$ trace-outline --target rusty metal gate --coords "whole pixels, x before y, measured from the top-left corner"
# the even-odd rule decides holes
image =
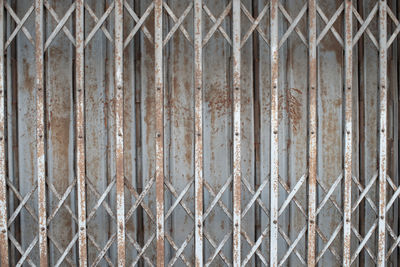
[[[394,0],[72,0],[0,0],[0,246],[1,266],[341,266],[400,266],[399,177],[399,103],[400,3]]]

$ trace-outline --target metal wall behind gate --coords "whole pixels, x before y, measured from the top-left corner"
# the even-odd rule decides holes
[[[400,265],[399,183],[398,143],[399,127],[399,60],[400,4],[393,0],[153,0],[0,0],[0,202],[0,266],[186,266],[374,266],[396,266]]]

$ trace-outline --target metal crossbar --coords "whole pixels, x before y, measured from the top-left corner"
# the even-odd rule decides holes
[[[37,0],[24,4],[0,0],[0,131],[0,266],[96,266],[104,264],[111,266],[205,266],[224,265],[233,267],[256,265],[272,266],[301,265],[314,266],[330,261],[335,265],[349,266],[369,262],[381,267],[399,264],[400,238],[397,206],[400,199],[399,177],[394,162],[398,157],[398,125],[396,121],[398,108],[397,75],[390,68],[398,65],[397,52],[400,23],[398,5],[395,1],[307,0],[295,2],[276,0],[255,1],[235,0],[224,1],[186,0],[175,9],[175,0],[150,0],[146,1],[112,0],[102,3],[101,15],[89,0],[71,0],[62,15],[52,0]],[[47,105],[59,105],[52,98],[52,84],[48,82],[51,66],[48,61],[57,38],[62,38],[72,48],[58,52],[71,57],[64,74],[73,80],[70,91],[71,165],[71,177],[50,177],[49,162],[53,147],[49,136],[55,124],[47,118],[53,110]],[[89,173],[90,159],[87,106],[93,87],[87,85],[91,74],[88,67],[100,68],[106,102],[98,104],[104,109],[107,153],[104,181]],[[215,122],[212,100],[225,107],[228,114],[219,111],[218,116],[225,120],[223,140],[229,153],[223,175],[208,174],[208,157],[217,165],[213,149],[219,149],[219,143],[209,142],[222,126]],[[191,129],[184,142],[190,147],[185,166],[192,173],[179,180],[172,176],[175,159],[172,155],[172,127]],[[376,55],[376,79],[378,100],[374,104],[375,128],[369,129],[373,123],[358,123],[369,109],[363,99],[373,86],[362,80],[371,67],[371,61],[363,62],[371,55]],[[170,94],[181,87],[187,90],[190,105],[184,108],[194,117],[190,123],[172,125],[169,112],[175,100]],[[299,115],[304,118],[303,130],[298,136],[288,124],[295,122],[286,86],[300,85]],[[22,165],[13,163],[22,154],[20,124],[33,147],[30,157],[32,182],[26,183]],[[373,149],[367,159],[376,162],[376,168],[358,177],[358,154],[362,145]],[[91,54],[86,52],[98,44],[97,34],[102,35],[101,55],[107,55],[102,66],[89,66]],[[304,161],[291,172],[292,156],[291,138],[304,145]],[[327,173],[323,169],[330,159],[323,150],[326,144],[338,147],[339,163]],[[51,228],[67,215],[71,236],[63,241]],[[89,229],[102,210],[108,226],[99,225],[101,239]],[[24,115],[21,105],[28,105],[35,114],[29,127],[19,118]],[[325,108],[333,103],[339,112],[331,115],[332,124],[326,125]],[[376,134],[374,144],[361,144],[357,136]],[[325,128],[333,125],[339,129],[335,140],[327,138]],[[338,98],[332,102],[330,83],[336,79]],[[22,228],[27,222],[35,225],[26,236]],[[229,95],[222,101],[210,93],[215,91]],[[19,54],[21,49],[33,58],[28,62]],[[299,45],[305,56],[291,50]],[[359,216],[367,210],[368,224]],[[29,90],[32,104],[23,100]],[[286,215],[297,222],[281,222]],[[56,184],[66,178],[62,191]],[[186,82],[171,78],[189,76]],[[328,227],[321,223],[328,219],[332,221]],[[208,56],[221,51],[222,57]],[[388,140],[394,144],[389,154]],[[327,41],[337,44],[327,48]],[[211,230],[220,221],[221,227]],[[255,158],[248,159],[249,151]]]

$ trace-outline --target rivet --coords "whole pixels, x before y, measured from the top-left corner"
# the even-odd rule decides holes
[[[45,227],[41,227],[41,231],[45,231],[47,229]]]
[[[200,223],[196,226],[201,227],[201,224]]]
[[[384,218],[384,216],[380,216],[380,219],[383,220]]]
[[[384,133],[385,131],[385,129],[382,129],[381,132]]]
[[[239,87],[237,87],[234,89],[238,91],[239,89]]]
[[[314,220],[310,220],[310,223],[313,224],[314,224]]]
[[[44,136],[41,134],[39,134],[39,138],[42,138]]]
[[[313,136],[315,132],[313,131],[311,131],[311,133]]]
[[[122,90],[122,86],[119,85],[118,88],[118,90]]]
[[[122,136],[122,132],[119,132],[118,135],[121,136]]]
[[[82,135],[79,135],[79,138],[82,139]]]
[[[158,139],[161,135],[160,133],[157,133],[157,134]]]
[[[311,87],[312,90],[316,89],[314,88],[316,87]]]
[[[350,219],[346,219],[347,224],[349,221],[350,223]]]
[[[80,227],[81,232],[82,231],[85,230],[85,227]]]
[[[349,90],[351,90],[351,87],[346,88]]]
[[[238,227],[238,223],[235,223],[235,227]]]
[[[4,140],[3,139],[3,137],[0,137],[0,141]]]
[[[350,134],[350,131],[347,131],[347,134]]]
[[[274,134],[277,134],[277,131],[273,131]]]
[[[41,91],[42,88],[40,87],[38,87],[38,91]]]
[[[277,224],[277,220],[275,220],[274,219],[273,224]]]
[[[202,135],[200,133],[196,133],[198,134],[196,135],[200,137]]]
[[[4,229],[3,228],[2,233],[6,233],[6,230]]]
[[[160,91],[161,88],[159,87],[157,87],[157,91]]]
[[[237,132],[234,134],[237,136],[239,136],[239,133]]]
[[[197,87],[197,91],[198,89],[200,92],[201,88],[202,87]]]

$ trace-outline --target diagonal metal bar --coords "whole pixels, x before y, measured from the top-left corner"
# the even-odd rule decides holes
[[[85,48],[91,40],[99,29],[105,22],[105,21],[111,13],[114,8],[115,4],[115,2],[113,1],[102,16],[100,18],[95,26],[92,30],[88,35],[86,38],[85,43]]]
[[[146,195],[147,195],[151,188],[154,182],[154,177],[152,177],[147,184],[144,189],[139,195],[135,189],[131,184],[128,179],[125,178],[125,185],[136,200],[135,202],[130,209],[126,214],[126,220],[129,220],[131,216],[132,216],[134,212],[139,206],[140,204],[145,211],[151,220],[151,221],[155,222],[155,218],[152,213],[150,209],[143,201]]]
[[[335,229],[330,238],[325,244],[320,252],[317,256],[316,261],[316,263],[318,263],[325,253],[330,247],[332,243],[335,239],[343,227],[343,220]],[[339,264],[341,262],[341,258],[340,257],[334,250],[330,250],[331,252],[334,251],[334,253],[332,253],[335,257]],[[319,229],[317,227],[317,231],[319,234],[322,233]]]
[[[361,194],[359,196],[356,202],[353,204],[352,213],[355,212],[355,211],[361,202],[365,197],[374,184],[378,176],[378,174],[376,173],[369,182],[365,188],[360,190]],[[357,182],[354,176],[353,179],[357,185],[361,185],[358,181]]]
[[[366,250],[368,254],[374,262],[376,265],[376,258],[370,248],[366,245],[368,240],[369,240],[372,235],[377,227],[378,223],[378,219],[376,219],[363,239],[360,234],[359,234],[356,227],[352,226],[352,230],[355,235],[360,242],[359,246],[356,249],[351,259],[351,264],[355,261],[362,249],[364,249]]]
[[[220,29],[221,24],[225,18],[229,13],[231,9],[232,5],[232,1],[229,1],[229,2],[225,9],[224,10],[216,20],[214,19],[213,18],[210,14],[212,14],[208,8],[206,8],[206,5],[203,5],[203,8],[206,14],[209,15],[210,19],[214,22],[214,24],[206,35],[203,40],[202,47],[204,47],[206,45],[217,29]],[[232,45],[232,42],[228,35],[223,33],[222,30],[220,30],[222,34],[229,44]]]
[[[354,6],[353,7],[353,11],[358,20],[361,24],[361,26],[360,28],[354,37],[353,36],[352,46],[356,45],[358,41],[362,35],[367,29],[368,30],[368,27],[372,20],[375,16],[378,10],[378,2],[377,2],[369,14],[365,21],[364,22]],[[367,32],[367,34],[370,38],[372,42],[378,50],[378,44],[375,37],[374,37],[370,31],[368,31]]]
[[[289,247],[287,251],[279,263],[280,264],[277,266],[282,266],[286,261],[289,257],[290,255],[295,249],[297,245],[301,239],[305,234],[307,229],[307,225],[305,225],[299,233],[297,237]],[[299,258],[302,264],[305,266],[306,264],[305,260],[301,257],[302,258]]]
[[[60,20],[57,14],[53,8],[51,6],[48,1],[49,0],[44,0],[44,5],[49,12],[50,14],[56,22],[58,25],[60,22]],[[71,42],[74,46],[76,45],[74,36],[73,36],[69,30],[65,25],[62,29],[63,31],[67,37]]]
[[[292,32],[293,32],[294,29],[298,35],[307,48],[308,47],[308,43],[306,39],[297,26],[303,16],[307,10],[308,9],[308,5],[309,4],[305,3],[297,16],[294,20],[290,17],[289,13],[284,9],[283,5],[279,2],[279,7],[281,11],[284,15],[290,24],[290,26],[282,37],[279,43],[278,47],[280,48],[285,42]]]
[[[189,43],[193,45],[193,42],[185,28],[184,28],[182,24],[184,20],[187,16],[188,14],[191,10],[193,6],[193,2],[190,2],[189,6],[187,7],[179,19],[178,19],[168,5],[166,1],[163,1],[163,6],[167,12],[174,22],[175,24],[167,35],[163,43],[164,47],[168,41],[176,31],[179,28],[185,37],[189,42]]]
[[[292,250],[303,265],[306,265],[306,262],[300,253],[296,248],[296,246],[293,246],[293,242],[291,241],[289,237],[282,228],[283,227],[278,226],[278,231],[281,236],[282,236],[285,241],[289,246],[289,250],[290,248]],[[302,233],[303,236],[306,233],[302,231],[305,229],[304,228],[307,228],[306,224],[299,235]],[[299,242],[298,240],[297,242]],[[279,265],[279,262],[278,263]]]
[[[386,6],[386,9],[387,13],[392,20],[396,27],[392,34],[387,42],[386,49],[389,49],[395,39],[398,35],[400,31],[400,25],[399,21],[396,17],[396,16],[393,12],[389,7],[390,6]]]
[[[189,243],[193,237],[194,236],[194,232],[192,231],[187,237],[183,243],[180,245],[182,246],[176,249],[176,254],[171,259],[168,264],[169,267],[172,267],[176,261],[182,254],[182,253]],[[190,262],[188,260],[188,266],[191,266]]]
[[[252,25],[249,29],[245,34],[241,42],[241,49],[243,46],[254,31],[255,29],[259,33],[262,38],[267,44],[269,47],[269,42],[267,37],[266,35],[259,26],[259,24],[266,14],[269,9],[269,6],[270,2],[267,3],[256,19],[253,18],[253,17],[246,7],[242,1],[241,6],[241,8],[243,12],[247,17]]]
[[[282,215],[283,212],[292,200],[295,195],[298,191],[305,181],[307,177],[307,176],[306,172],[298,181],[291,191],[290,192],[286,199],[282,205],[278,212],[278,216]]]
[[[99,18],[97,17],[95,13],[92,9],[88,4],[87,2],[84,3],[84,7],[88,12],[88,13],[92,18],[96,24],[99,22]],[[113,39],[111,35],[107,29],[103,24],[101,27],[101,29],[106,37],[110,42],[113,42]]]
[[[279,9],[287,20],[289,22],[290,26],[284,35],[279,43],[279,48],[284,43],[293,30],[295,30],[297,34],[302,41],[305,45],[307,47],[308,47],[308,43],[306,38],[304,36],[300,30],[297,25],[300,20],[303,16],[308,7],[307,3],[305,4],[295,19],[293,20],[280,1],[278,3]]]
[[[233,231],[232,232],[232,228],[224,237],[215,250],[213,254],[209,257],[204,266],[206,267],[210,266],[210,265],[214,260],[217,255],[220,254],[221,250],[224,246],[226,242],[227,242]],[[230,267],[231,266],[232,266],[230,262],[225,261],[225,264]],[[221,257],[223,260],[225,259]]]
[[[210,184],[206,181],[204,181],[204,185],[214,199],[213,200],[207,209],[204,213],[204,219],[207,218],[207,217],[216,204],[218,203],[221,208],[229,219],[232,220],[232,216],[229,212],[227,207],[225,205],[220,199],[232,181],[232,177],[230,176],[229,178],[221,188],[219,192],[216,194]]]
[[[175,194],[174,195],[176,198],[174,202],[169,209],[165,215],[165,216],[164,220],[166,221],[172,213],[174,210],[182,200],[183,198],[190,188],[194,181],[194,179],[192,179],[185,187],[178,196],[176,193],[176,192],[174,192]],[[174,188],[172,186],[172,185],[169,187],[168,185],[167,188]]]
[[[125,40],[124,45],[125,49],[133,38],[137,31],[138,31],[141,27],[144,34],[150,42],[153,46],[154,44],[154,40],[146,26],[144,24],[145,21],[149,16],[151,12],[154,8],[154,2],[151,3],[146,10],[140,19],[138,17],[131,7],[130,6],[126,0],[124,3],[125,8],[133,19],[135,20],[136,24],[130,33]]]
[[[317,5],[316,4],[317,10],[321,18],[326,24],[324,28],[321,32],[317,39],[317,46],[329,31],[331,31],[334,36],[342,47],[344,47],[344,43],[342,38],[338,32],[336,30],[333,25],[344,10],[344,3],[342,3],[331,18],[329,21],[327,17],[321,8]]]
[[[341,209],[340,207],[332,196],[333,193],[336,188],[343,178],[343,174],[340,174],[333,184],[331,186],[328,191],[322,183],[317,180],[318,183],[324,192],[325,194],[325,196],[318,206],[316,211],[316,215],[320,214],[319,213],[325,205],[328,200],[330,200],[339,212],[341,215],[342,213]]]
[[[109,239],[107,242],[105,246],[97,256],[95,260],[93,262],[91,266],[93,267],[98,265],[103,258],[105,257],[106,253],[117,238],[117,233],[114,233]],[[114,264],[111,264],[111,266],[114,266]]]
[[[44,50],[45,52],[50,45],[61,30],[65,25],[68,20],[71,16],[73,12],[74,12],[76,7],[76,3],[74,2],[67,11],[56,27],[50,35],[44,45]]]
[[[246,232],[242,232],[242,234],[245,238],[245,239],[251,247],[250,251],[248,253],[242,263],[241,266],[246,266],[246,265],[250,260],[254,254],[257,254],[258,256],[265,266],[268,266],[268,263],[266,259],[259,249],[259,247],[262,243],[262,241],[266,238],[268,234],[270,229],[268,225],[260,235],[255,243],[253,243],[252,239],[248,236]]]
[[[269,180],[267,179],[265,179],[259,186],[256,192],[253,191],[252,196],[252,197],[249,201],[245,208],[243,209],[241,217],[243,219],[244,217],[256,201],[258,200],[261,193],[267,184],[268,184]],[[244,180],[245,178],[241,179]]]
[[[22,197],[17,190],[8,179],[7,182],[6,180],[8,186],[17,196],[17,197],[20,201],[19,205],[18,206],[14,211],[13,213],[9,218],[8,223],[8,227],[12,226],[11,225],[20,213],[22,209],[26,204],[29,199],[36,190],[37,189],[37,185],[36,185],[25,195],[26,196],[22,198]]]
[[[209,18],[214,24],[215,22],[216,24],[217,20],[214,16],[209,8],[204,4],[203,5],[203,9]],[[229,36],[226,32],[224,28],[221,25],[217,27],[220,32],[228,42],[231,46],[232,44],[232,42]]]
[[[18,32],[22,29],[23,32],[29,41],[34,45],[34,42],[32,37],[29,32],[24,26],[25,23],[32,13],[33,13],[34,9],[33,5],[30,7],[21,20],[20,21],[18,17],[13,10],[9,5],[7,1],[4,1],[4,6],[9,13],[12,18],[14,19],[17,24],[16,28],[14,30],[9,37],[4,46],[4,49],[7,49],[11,43],[15,38]]]
[[[25,261],[29,261],[27,262],[32,266],[36,266],[28,257],[30,253],[37,243],[39,239],[38,240],[38,236],[36,236],[32,242],[30,244],[25,251],[24,253],[23,250],[21,246],[15,247],[21,252],[21,256],[19,260],[16,265],[16,267],[19,267],[23,265]],[[10,240],[14,240],[16,243],[13,242],[15,246],[17,242],[18,243],[14,237],[10,234],[9,236]]]

